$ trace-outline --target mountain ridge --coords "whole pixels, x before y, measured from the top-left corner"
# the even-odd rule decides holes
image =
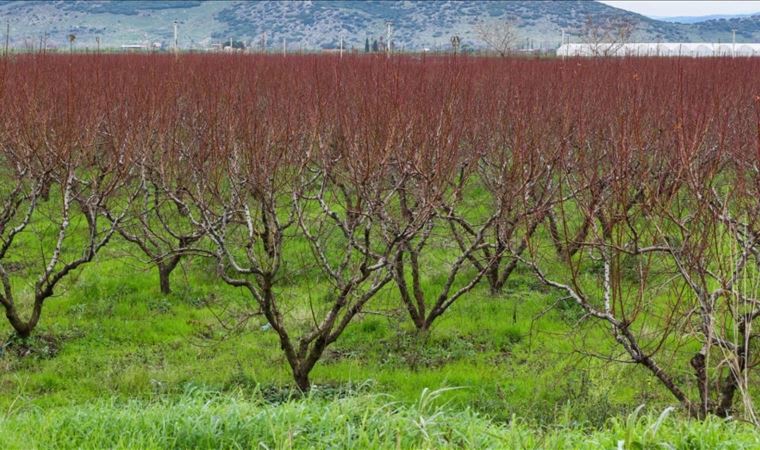
[[[713,20],[728,20],[738,18],[743,18],[760,15],[760,10],[752,13],[734,14],[716,14],[697,16],[648,16],[656,20],[674,23],[689,24],[701,23]]]

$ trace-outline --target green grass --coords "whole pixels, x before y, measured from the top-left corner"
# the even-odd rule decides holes
[[[264,319],[255,315],[233,333],[223,328],[214,315],[241,318],[251,307],[242,292],[219,284],[208,273],[207,262],[198,259],[186,266],[189,283],[179,269],[174,278],[175,293],[165,297],[159,293],[156,273],[128,259],[111,257],[124,245],[116,241],[115,250],[109,249],[46,305],[42,321],[24,355],[18,342],[10,340],[0,361],[0,409],[19,396],[36,406],[46,408],[87,402],[95,398],[145,399],[178,394],[188,382],[221,390],[264,387],[288,388],[292,378],[273,331],[266,329]],[[422,390],[455,386],[463,388],[446,396],[459,407],[469,406],[504,421],[513,414],[549,423],[565,409],[573,406],[579,419],[601,423],[610,415],[623,413],[641,403],[640,386],[647,393],[647,373],[628,366],[607,367],[605,363],[576,356],[571,340],[556,338],[570,332],[573,321],[563,318],[564,311],[553,311],[538,318],[553,294],[536,290],[526,273],[517,273],[503,297],[491,297],[484,286],[461,300],[435,324],[430,334],[423,338],[415,335],[393,289],[387,289],[329,350],[312,374],[315,385],[337,386],[374,380],[377,392],[390,394],[402,401],[413,402]],[[662,408],[673,401],[657,387],[650,390]],[[614,373],[627,378],[623,386],[607,375]],[[4,337],[12,334],[4,321],[0,326]],[[293,295],[303,294],[304,286],[295,286]]]
[[[260,315],[243,320],[255,308],[244,292],[225,285],[214,277],[214,262],[198,258],[187,261],[173,273],[174,294],[166,296],[159,292],[156,270],[131,256],[136,250],[117,237],[94,261],[69,279],[46,304],[41,322],[29,343],[8,339],[0,357],[0,411],[18,397],[34,407],[49,408],[82,404],[101,398],[145,400],[178,395],[189,382],[223,391],[234,389],[285,388],[292,386],[292,378],[276,337]],[[424,337],[417,336],[391,284],[366,309],[328,351],[311,376],[317,386],[341,386],[373,380],[375,392],[389,394],[403,402],[414,402],[423,389],[462,388],[444,395],[458,408],[470,407],[503,422],[514,415],[547,424],[571,410],[575,419],[600,424],[613,415],[624,414],[644,402],[663,409],[674,401],[638,367],[613,365],[574,354],[578,312],[573,306],[545,311],[560,294],[542,289],[525,270],[516,271],[502,296],[491,296],[483,285],[456,303]],[[318,279],[301,277],[286,290],[291,303],[319,294]],[[0,336],[12,336],[9,325],[0,320]],[[604,331],[592,326],[585,332],[600,339]],[[229,324],[241,321],[242,325],[232,330],[221,325],[218,316]],[[442,280],[431,280],[427,289],[436,293]],[[33,241],[24,241],[23,251],[35,252]],[[615,377],[627,380],[620,384]]]
[[[462,447],[523,448],[616,448],[621,438],[636,448],[710,448],[759,448],[757,432],[736,422],[689,422],[669,415],[656,433],[651,431],[660,413],[676,403],[641,367],[612,363],[577,353],[591,339],[595,353],[609,353],[617,347],[600,324],[580,320],[584,314],[573,303],[558,302],[562,295],[542,287],[523,267],[515,271],[502,295],[491,296],[484,284],[458,301],[424,336],[416,335],[392,285],[380,293],[328,350],[311,375],[317,391],[306,400],[292,400],[292,378],[275,334],[269,329],[244,292],[222,284],[214,276],[214,263],[200,258],[185,261],[173,274],[173,295],[160,294],[156,270],[134,257],[136,250],[118,237],[94,261],[68,279],[47,303],[39,327],[26,343],[13,338],[9,324],[0,320],[0,448],[286,448],[290,447],[345,448],[377,447],[428,448]],[[283,289],[283,295],[293,305],[304,307],[304,299],[317,299],[326,292],[323,279],[312,268]],[[450,258],[444,247],[431,253],[426,293],[434,297],[444,281],[436,271]],[[22,239],[16,255],[19,260],[39,253],[40,241],[52,232],[44,227]],[[19,293],[27,292],[35,270],[25,267],[13,276]],[[299,241],[287,250],[294,255],[308,250]],[[639,417],[632,412],[643,403],[650,412]],[[357,394],[350,386],[364,385]]]
[[[678,418],[668,409],[659,414],[640,414],[636,411],[624,419],[611,419],[599,431],[577,424],[561,424],[540,428],[514,418],[507,423],[496,423],[468,408],[455,409],[441,401],[442,391],[425,391],[410,405],[387,396],[359,392],[315,391],[307,398],[270,402],[261,391],[248,394],[238,392],[223,394],[192,388],[171,400],[143,401],[102,400],[84,405],[31,410],[0,418],[0,447],[7,449],[51,449],[146,448],[150,449],[225,448],[486,448],[540,448],[563,449],[590,448],[632,448],[724,449],[759,448],[760,436],[751,426],[714,419],[701,422]]]

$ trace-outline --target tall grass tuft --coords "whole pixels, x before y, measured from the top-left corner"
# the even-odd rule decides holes
[[[602,430],[586,430],[582,427],[557,427],[542,429],[515,418],[507,424],[496,423],[468,409],[455,411],[439,401],[440,391],[424,391],[416,404],[402,404],[382,395],[359,394],[329,399],[314,393],[303,399],[291,399],[281,403],[267,403],[262,395],[224,394],[189,388],[184,394],[173,399],[119,402],[113,400],[12,414],[0,420],[0,448],[9,449],[125,449],[129,448],[164,449],[212,448],[216,449],[367,448],[629,448],[747,449],[760,447],[760,434],[749,425],[712,418],[704,421],[690,421],[674,417],[669,409],[659,414],[644,414],[639,410],[628,418],[613,420]]]

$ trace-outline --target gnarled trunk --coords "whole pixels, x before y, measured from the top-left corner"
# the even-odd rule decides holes
[[[26,320],[22,319],[19,314],[14,303],[7,304],[3,303],[6,311],[6,316],[13,329],[20,338],[25,339],[29,337],[35,328],[39,321],[41,316],[42,306],[43,300],[36,300],[30,317]]]
[[[167,295],[172,293],[170,279],[171,274],[177,266],[180,260],[180,256],[175,256],[166,261],[157,263],[157,266],[159,274],[159,279],[160,289],[161,293]]]

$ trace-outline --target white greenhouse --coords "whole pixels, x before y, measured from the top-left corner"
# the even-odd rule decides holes
[[[600,43],[596,44],[582,43],[567,43],[558,48],[556,54],[563,57],[580,56],[685,56],[696,57],[729,56],[743,57],[760,56],[760,44],[756,43],[632,43]]]

